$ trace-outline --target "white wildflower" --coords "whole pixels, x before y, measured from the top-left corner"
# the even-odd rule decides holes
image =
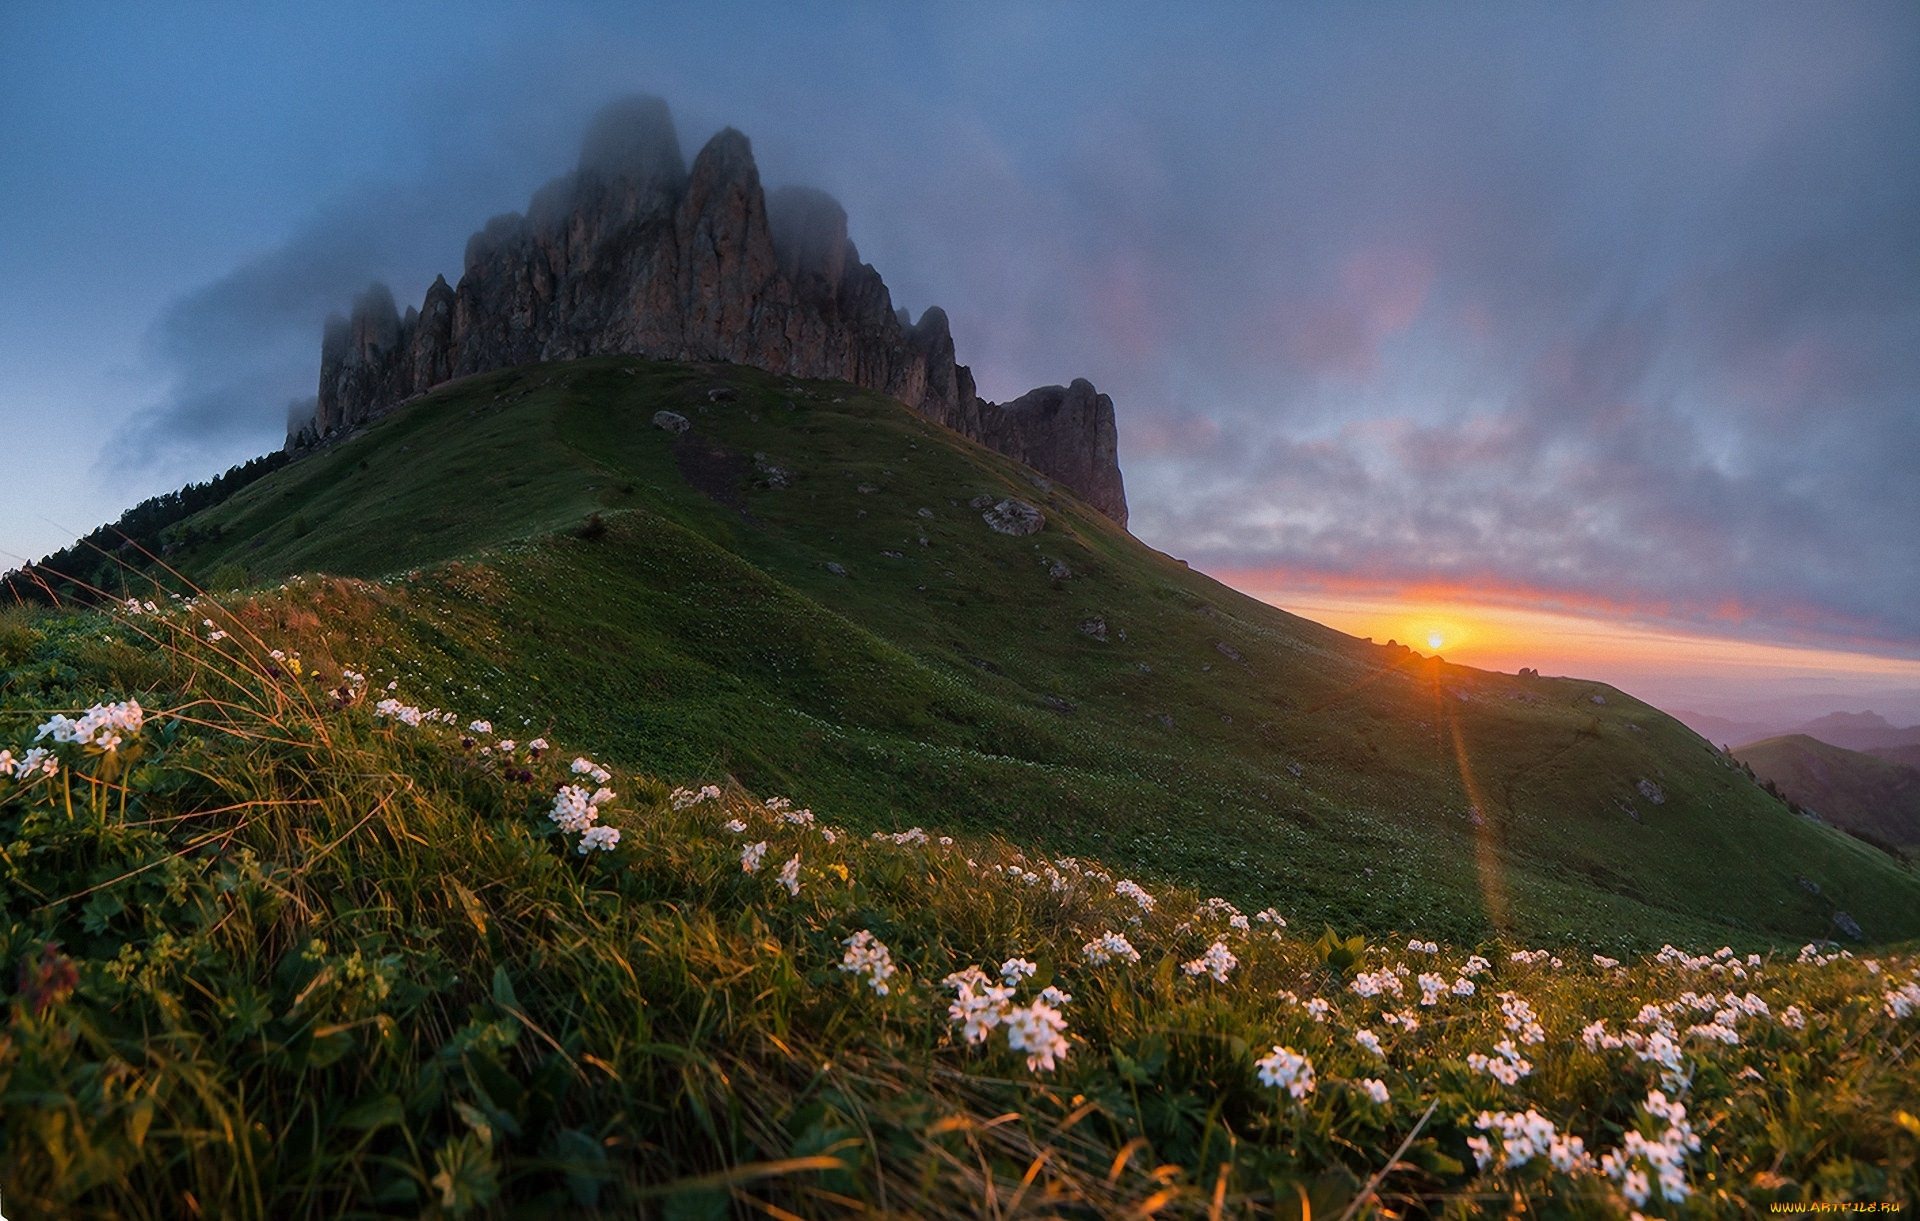
[[[588,828],[583,834],[577,850],[582,855],[588,855],[592,850],[612,851],[620,841],[621,834],[618,829],[603,825],[597,825]]]
[[[1021,980],[1032,977],[1037,971],[1037,964],[1024,958],[1014,957],[1004,961],[1000,968],[1000,975],[1004,982],[1010,985],[1018,984]]]
[[[1200,958],[1182,964],[1182,970],[1189,976],[1209,975],[1217,982],[1226,983],[1230,972],[1238,965],[1238,959],[1223,942],[1215,941]]]
[[[1314,1091],[1316,1083],[1314,1067],[1308,1057],[1283,1046],[1274,1045],[1270,1054],[1256,1062],[1258,1080],[1263,1086],[1286,1090],[1294,1099],[1302,1099]]]
[[[865,975],[873,991],[882,996],[889,994],[888,980],[896,973],[888,947],[865,929],[844,940],[845,953],[839,967],[840,971]],[[758,846],[764,851],[764,844]]]
[[[584,832],[597,821],[598,812],[587,791],[578,785],[564,785],[557,789],[549,818],[564,831],[574,833]]]
[[[1082,950],[1084,956],[1089,963],[1096,966],[1104,965],[1115,959],[1137,963],[1141,956],[1124,935],[1109,931],[1083,945]]]
[[[1014,1050],[1027,1052],[1027,1065],[1030,1071],[1052,1071],[1069,1052],[1069,1044],[1065,1034],[1066,1026],[1064,1016],[1045,1000],[1041,998],[1024,1007],[1010,1007],[1000,1019],[1007,1032],[1009,1046]]]

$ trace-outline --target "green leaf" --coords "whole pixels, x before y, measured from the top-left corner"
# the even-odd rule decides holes
[[[577,1204],[584,1208],[593,1208],[597,1206],[602,1189],[614,1177],[603,1144],[579,1129],[564,1129],[556,1134],[553,1144],[556,1167],[565,1177],[569,1191]]]
[[[339,1122],[342,1126],[359,1131],[371,1131],[405,1122],[405,1112],[398,1095],[389,1093],[357,1103],[342,1115]]]
[[[439,1196],[441,1206],[454,1216],[462,1216],[486,1207],[495,1201],[499,1194],[498,1173],[489,1141],[467,1133],[435,1150],[434,1159],[437,1170],[431,1181]]]
[[[662,1213],[663,1221],[726,1221],[730,1214],[730,1200],[726,1191],[717,1188],[703,1187],[677,1191],[665,1199]]]
[[[143,1098],[131,1107],[128,1116],[128,1139],[136,1150],[143,1146],[154,1116],[155,1109],[151,1098]]]
[[[125,901],[115,889],[97,891],[82,908],[82,925],[87,932],[97,934],[105,931],[112,919],[125,911]]]
[[[487,1117],[479,1108],[462,1101],[455,1101],[453,1105],[456,1112],[480,1141],[487,1145],[491,1145],[493,1138],[493,1128]]]
[[[519,1010],[521,1007],[510,978],[503,963],[495,968],[492,978],[492,996],[495,1004],[504,1010]]]

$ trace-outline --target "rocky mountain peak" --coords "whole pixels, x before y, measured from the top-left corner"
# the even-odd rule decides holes
[[[822,191],[806,186],[784,186],[770,193],[767,198],[768,215],[776,253],[783,273],[798,286],[818,285],[830,294],[838,289],[850,264],[858,263],[858,256],[849,239],[846,212],[833,197]]]
[[[419,308],[398,314],[391,292],[377,284],[356,300],[351,316],[330,319],[323,336],[320,382],[312,428],[301,435],[325,439],[454,377],[531,362],[610,354],[747,364],[787,375],[848,381],[898,399],[928,418],[1030,464],[1125,526],[1126,514],[1111,401],[1084,381],[1036,390],[1003,407],[979,398],[968,367],[958,363],[947,314],[934,306],[914,321],[896,308],[879,273],[859,259],[842,206],[823,192],[800,186],[764,191],[747,136],[729,127],[713,135],[687,167],[669,109],[661,99],[635,95],[603,108],[586,132],[577,169],[536,191],[526,213],[497,215],[469,240],[458,285],[437,277]]]
[[[686,180],[688,172],[670,110],[664,99],[645,95],[634,95],[611,102],[593,118],[583,139],[577,173],[581,179],[621,179],[640,184],[676,188]]]

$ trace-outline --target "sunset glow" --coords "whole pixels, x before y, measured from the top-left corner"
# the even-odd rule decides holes
[[[1920,660],[1873,653],[1751,641],[1669,626],[1618,611],[1586,613],[1576,609],[1516,606],[1506,599],[1478,598],[1463,590],[1328,587],[1311,579],[1271,572],[1219,571],[1211,574],[1261,600],[1358,637],[1425,646],[1455,663],[1510,673],[1527,666],[1545,673],[1603,680],[1664,707],[1694,708],[1714,705],[1715,690],[1738,688],[1760,698],[1789,698],[1800,688],[1857,693],[1862,708],[1872,699],[1920,691]]]

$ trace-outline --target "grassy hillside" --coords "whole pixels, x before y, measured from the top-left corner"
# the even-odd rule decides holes
[[[1761,780],[1773,782],[1782,795],[1826,821],[1894,846],[1920,847],[1920,770],[1866,753],[1847,750],[1804,735],[1784,735],[1739,748],[1734,755],[1750,766]]]
[[[1888,762],[1915,769],[1920,769],[1920,743],[1908,745],[1872,748],[1864,753]]]
[[[1470,940],[1498,931],[1629,949],[1672,940],[1759,945],[1826,935],[1843,909],[1875,940],[1920,935],[1920,880],[1863,844],[1790,815],[1701,739],[1654,709],[1601,684],[1489,674],[1358,641],[1239,595],[1142,545],[1024,469],[869,393],[758,373],[605,359],[470,378],[380,421],[347,443],[292,465],[176,528],[173,562],[195,580],[222,585],[324,571],[377,583],[291,590],[286,621],[315,656],[402,673],[418,698],[501,719],[537,707],[544,730],[675,781],[726,774],[752,790],[786,792],[859,828],[918,821],[1006,836],[1039,851],[1098,855],[1152,880],[1199,882],[1237,902],[1368,929],[1416,927]],[[1024,539],[991,532],[972,501],[1019,495],[1046,510],[1046,530]],[[650,426],[661,408],[693,420],[684,436]]]
[[[411,666],[348,671],[299,647],[316,639],[369,646],[390,623],[424,618],[471,640],[453,605],[327,579],[248,598],[118,617],[0,614],[0,1193],[10,1217],[640,1216],[685,1219],[856,1215],[1026,1217],[1737,1216],[1785,1203],[1915,1204],[1920,961],[1908,955],[1677,953],[1622,964],[1559,947],[1336,938],[1181,887],[1140,886],[1102,861],[1048,857],[929,818],[872,837],[739,787],[675,793],[653,775],[574,759],[574,742],[503,729],[544,723],[571,691],[502,707],[491,726],[415,706]],[[555,825],[591,807],[592,831]]]

